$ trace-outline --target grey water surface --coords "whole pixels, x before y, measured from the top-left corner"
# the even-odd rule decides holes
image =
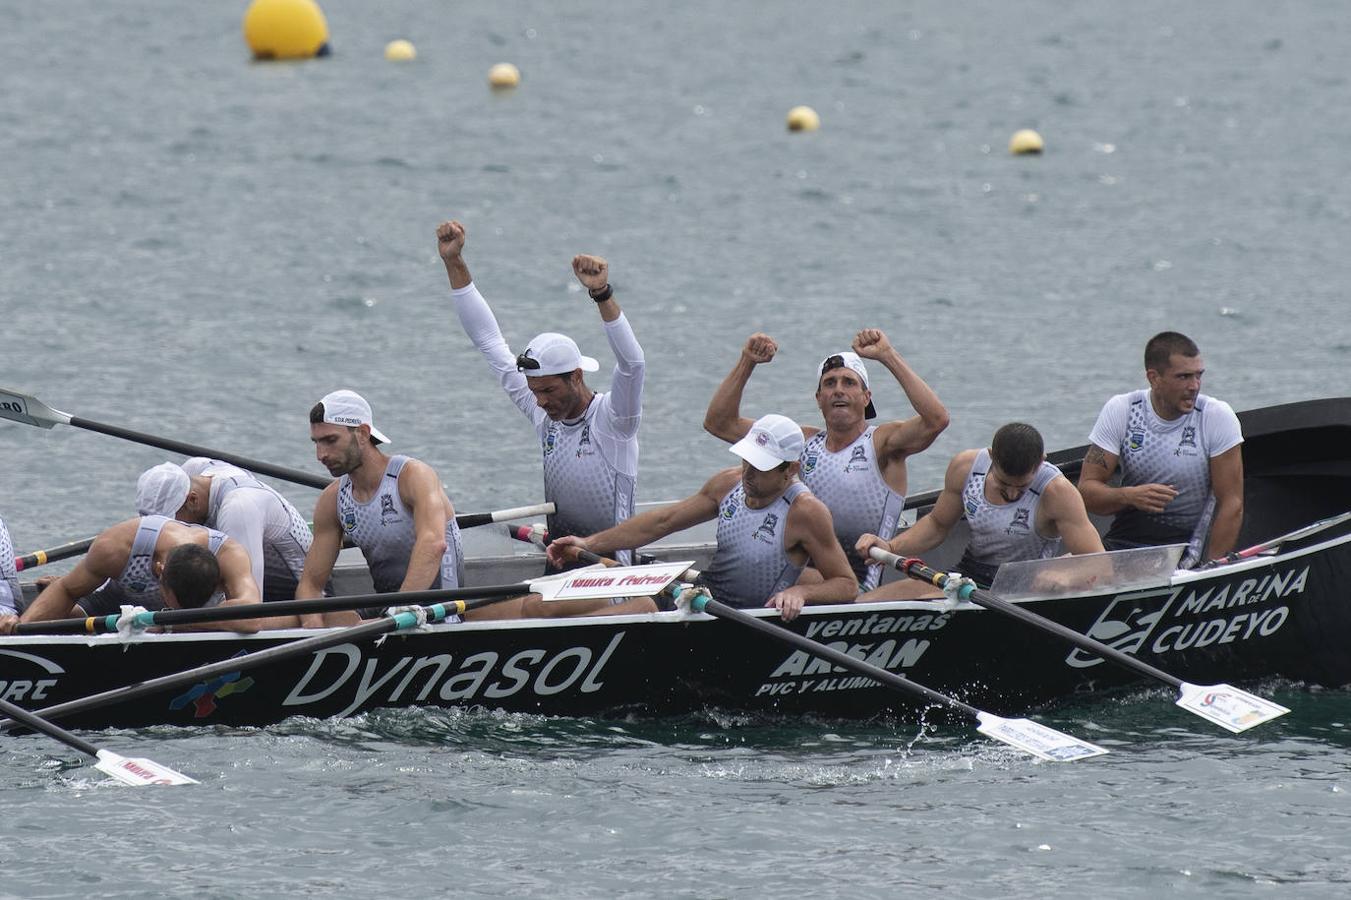
[[[1143,384],[1141,347],[1159,329],[1183,330],[1203,347],[1206,390],[1241,409],[1350,392],[1348,24],[1342,3],[1191,3],[505,3],[324,0],[334,56],[304,63],[253,64],[239,32],[244,3],[0,3],[0,388],[27,392],[69,413],[314,471],[305,412],[336,386],[361,390],[396,448],[435,465],[461,512],[538,502],[541,468],[530,428],[501,393],[454,320],[433,229],[448,216],[468,225],[467,261],[514,347],[541,330],[565,330],[610,367],[597,315],[569,271],[573,253],[601,253],[648,357],[639,500],[683,497],[732,457],[700,428],[705,403],[752,331],[772,333],[782,353],[750,383],[744,409],[814,419],[814,366],[866,326],[881,327],[951,409],[952,426],[910,469],[914,490],[937,487],[948,458],[1014,418],[1036,423],[1052,448],[1082,444],[1105,397]],[[73,752],[37,737],[0,737],[0,894],[11,896],[849,896],[1345,896],[1351,886],[1351,694],[1277,682],[1259,686],[1295,712],[1245,736],[1221,734],[1152,691],[1067,704],[1037,716],[1113,751],[1076,765],[1037,764],[958,725],[743,720],[715,713],[680,721],[553,720],[485,711],[393,710],[342,721],[292,720],[274,729],[153,729],[95,735],[119,753],[149,756],[201,779],[199,787],[136,791],[111,785]],[[22,552],[84,537],[131,514],[135,475],[167,454],[93,433],[0,422],[0,510]],[[900,389],[875,375],[876,404],[886,419],[909,414]],[[491,93],[485,72],[504,59],[522,69],[518,91]],[[1008,137],[1030,126],[1047,140],[1041,157],[1010,157]],[[789,135],[783,117],[797,103],[819,110],[821,131]],[[403,36],[419,48],[416,62],[386,63],[384,43]],[[282,486],[306,510],[312,490]]]

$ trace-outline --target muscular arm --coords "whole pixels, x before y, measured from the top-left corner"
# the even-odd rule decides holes
[[[1087,510],[1098,515],[1114,515],[1128,508],[1134,508],[1153,513],[1161,512],[1177,494],[1176,489],[1169,485],[1152,483],[1132,486],[1114,487],[1107,483],[1117,468],[1119,457],[1096,445],[1090,445],[1082,465],[1078,486]]]
[[[413,513],[415,537],[401,591],[416,591],[429,589],[440,573],[441,562],[446,549],[447,500],[439,480],[431,467],[417,460],[409,460],[400,472],[398,482],[400,498]]]
[[[1219,558],[1231,552],[1235,547],[1242,524],[1244,503],[1243,496],[1243,469],[1241,446],[1236,446],[1210,459],[1210,475],[1212,492],[1217,499],[1206,554],[1212,558]]]
[[[94,591],[108,578],[121,574],[121,568],[113,569],[103,566],[91,547],[90,554],[78,563],[72,571],[60,577],[43,589],[21,616],[20,622],[37,622],[64,618],[73,616],[76,602]]]
[[[734,443],[747,435],[754,421],[740,415],[740,405],[744,389],[757,365],[772,360],[777,348],[771,337],[757,333],[749,338],[732,370],[718,387],[710,401],[703,425],[708,433],[729,443]]]
[[[314,511],[313,541],[305,559],[302,573],[295,592],[296,599],[313,599],[323,596],[323,590],[328,581],[342,545],[342,534],[337,511],[337,482],[335,481],[321,492]],[[301,617],[301,624],[307,627],[322,627],[324,623],[322,614],[309,614]]]
[[[854,347],[860,355],[875,359],[882,363],[898,382],[917,415],[904,420],[887,423],[879,427],[875,437],[879,458],[885,460],[899,460],[927,449],[948,426],[950,419],[948,412],[936,394],[889,343],[878,329],[865,329],[855,338]]]
[[[940,545],[948,536],[963,514],[962,503],[962,492],[978,451],[968,450],[958,454],[951,460],[945,474],[943,489],[929,514],[919,519],[915,526],[891,539],[886,546],[889,551],[904,557],[917,556]],[[860,538],[860,554],[867,559],[867,549]]]
[[[262,602],[261,594],[252,574],[252,565],[248,554],[240,544],[232,539],[225,542],[216,554],[226,598],[219,606],[255,605]],[[225,631],[241,633],[255,633],[264,625],[259,619],[242,619],[220,622],[208,622],[176,626],[177,631]]]
[[[834,532],[832,517],[823,503],[814,497],[803,495],[790,507],[788,520],[789,528],[786,538],[808,556],[810,565],[819,572],[823,580],[817,583],[796,585],[788,590],[798,592],[804,604],[852,602],[858,593],[858,582]],[[777,605],[772,597],[767,605]]]
[[[1064,551],[1076,555],[1104,552],[1104,548],[1099,535],[1089,519],[1082,496],[1066,478],[1059,477],[1052,480],[1045,488],[1040,505],[1040,512],[1044,513],[1050,521],[1055,533],[1059,533]]]

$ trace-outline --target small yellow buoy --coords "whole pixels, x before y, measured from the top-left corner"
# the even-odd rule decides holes
[[[488,74],[488,81],[493,89],[510,89],[518,86],[521,78],[518,68],[514,64],[504,62],[492,66]]]
[[[327,22],[315,0],[253,0],[246,12],[243,22],[244,37],[256,59],[299,59],[327,55],[329,51]]]
[[[791,131],[816,131],[820,125],[820,118],[815,110],[807,106],[796,106],[789,111],[787,117],[787,128]]]
[[[1009,145],[1009,152],[1014,155],[1033,154],[1040,154],[1044,148],[1043,138],[1033,129],[1022,129],[1012,135]]]
[[[390,61],[410,61],[416,58],[416,49],[412,43],[404,39],[397,39],[388,43],[385,49],[385,58]]]

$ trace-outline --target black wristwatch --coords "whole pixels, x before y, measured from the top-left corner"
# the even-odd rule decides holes
[[[589,296],[597,303],[601,303],[607,301],[612,297],[613,291],[611,285],[608,283],[599,289],[588,289]]]

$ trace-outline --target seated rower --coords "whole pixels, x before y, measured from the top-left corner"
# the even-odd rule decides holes
[[[17,572],[12,541],[4,521],[0,517],[0,615],[16,616],[22,606],[22,594]]]
[[[960,518],[966,518],[972,535],[957,570],[988,590],[1001,563],[1052,557],[1063,551],[1074,555],[1103,552],[1102,540],[1088,518],[1081,495],[1059,469],[1045,460],[1043,440],[1037,429],[1023,423],[1008,423],[997,430],[989,448],[964,450],[953,457],[947,469],[943,489],[931,512],[906,531],[889,541],[865,533],[856,544],[859,555],[868,560],[870,548],[879,547],[902,556],[917,556],[940,545]],[[859,597],[859,602],[942,597],[942,590],[923,582],[906,580],[885,584]]]
[[[138,480],[136,501],[139,515],[161,515],[219,530],[241,544],[249,555],[254,581],[261,587],[264,600],[292,600],[313,537],[304,518],[285,498],[244,470],[224,462],[198,457],[187,460],[182,466],[168,461],[145,471]]]
[[[603,555],[619,548],[642,546],[693,525],[717,518],[717,548],[701,582],[721,601],[737,607],[776,607],[785,621],[796,617],[804,605],[849,602],[857,595],[857,581],[834,534],[830,511],[796,478],[804,442],[802,429],[788,417],[770,414],[755,421],[747,434],[730,449],[744,460],[740,468],[725,469],[708,480],[696,494],[661,509],[646,512],[613,527],[587,537],[566,536],[554,540],[547,551],[554,566],[568,562],[570,547],[580,547]],[[637,598],[606,607],[608,600],[546,603],[533,596],[524,604],[523,615],[545,616],[655,611],[656,604],[649,598]],[[799,577],[809,564],[820,574],[812,583],[799,583]]]
[[[252,577],[249,558],[243,547],[219,531],[178,523],[161,516],[146,516],[126,520],[103,531],[93,542],[87,554],[71,571],[49,582],[20,618],[0,617],[0,633],[12,633],[17,622],[33,622],[73,617],[117,614],[122,605],[139,605],[150,611],[208,606],[254,604],[262,600]],[[296,624],[294,617],[279,617],[275,620],[248,619],[191,626],[189,630],[220,630],[253,633],[264,627],[284,627]]]

